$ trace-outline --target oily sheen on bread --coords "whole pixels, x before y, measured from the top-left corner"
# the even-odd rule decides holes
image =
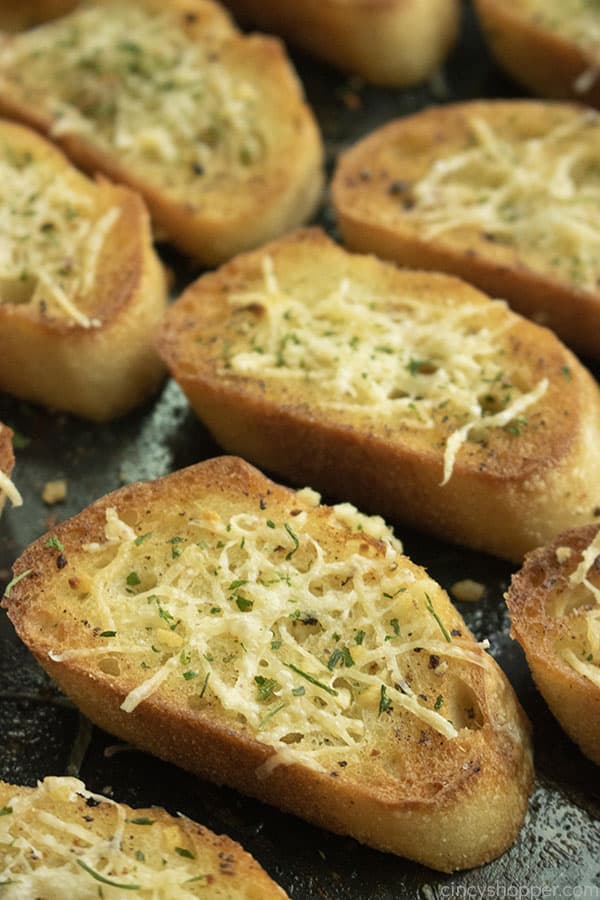
[[[600,10],[595,0],[475,0],[475,7],[485,36],[492,53],[509,74],[534,93],[545,97],[561,99],[577,99],[594,106],[600,106]]]
[[[164,271],[152,247],[149,218],[141,198],[128,189],[102,180],[93,182],[76,170],[54,146],[28,128],[0,119],[0,388],[21,398],[97,420],[106,420],[125,413],[157,390],[165,370],[153,347],[154,336],[166,305],[167,293]]]
[[[590,759],[600,765],[600,526],[595,524],[565,532],[549,545],[528,555],[522,568],[513,578],[506,597],[511,617],[511,633],[523,647],[536,684],[554,714],[564,729]]]
[[[352,249],[372,252],[401,264],[457,274],[494,296],[506,299],[517,311],[553,329],[566,343],[585,355],[600,357],[600,265],[598,261],[596,210],[600,197],[597,161],[600,150],[600,116],[594,111],[570,104],[518,100],[514,101],[477,101],[432,108],[384,126],[355,145],[340,160],[333,183],[333,200],[344,241]]]
[[[213,0],[138,0],[101,0],[77,6],[70,14],[6,40],[0,50],[0,110],[45,132],[79,165],[130,185],[143,195],[161,233],[203,264],[212,265],[303,222],[315,209],[321,190],[321,142],[312,114],[303,100],[301,87],[279,41],[258,35],[243,36],[235,29],[226,13]]]
[[[70,777],[47,777],[34,788],[17,786],[0,781],[0,887],[3,900],[24,900],[31,897],[47,900],[87,900],[133,896],[147,900],[189,900],[212,897],[228,900],[281,900],[287,896],[241,846],[225,836],[218,836],[184,816],[172,816],[159,807],[136,809],[85,789],[83,781]]]
[[[274,32],[344,70],[358,75],[375,84],[402,87],[423,80],[440,66],[457,35],[460,18],[460,4],[455,0],[435,0],[426,5],[417,0],[345,0],[304,0],[301,4],[293,0],[280,0],[276,3],[266,3],[261,0],[225,0],[226,5],[246,24],[256,25],[262,29]]]
[[[444,871],[478,865],[500,854],[514,839],[523,820],[532,776],[528,723],[502,671],[472,636],[442,589],[406,556],[382,519],[363,516],[348,504],[326,508],[312,490],[293,491],[277,485],[240,459],[218,457],[150,483],[135,484],[108,495],[31,546],[14,566],[15,578],[4,602],[18,633],[42,665],[89,718],[107,730],[197,774],[228,785],[327,828]]]
[[[10,476],[14,466],[13,437],[13,431],[8,427],[0,422],[0,515],[5,504],[7,497],[9,497],[13,505],[18,506],[22,504],[22,500],[20,494],[11,480]]]
[[[528,322],[456,278],[431,273],[404,271],[371,257],[349,254],[316,229],[296,234],[236,260],[193,284],[167,313],[159,337],[159,351],[195,409],[222,447],[299,484],[310,483],[323,492],[460,543],[516,560],[566,527],[591,520],[600,500],[600,461],[596,449],[600,432],[600,391],[590,375],[551,333]]]

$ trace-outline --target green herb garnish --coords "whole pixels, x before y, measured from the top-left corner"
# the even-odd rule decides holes
[[[355,638],[355,643],[358,645],[362,645],[366,634],[364,630],[361,629],[356,633]]]
[[[175,852],[180,856],[189,859],[196,859],[196,856],[189,850],[185,848],[179,847],[175,847]]]
[[[324,690],[332,696],[338,696],[338,691],[328,685],[321,682],[313,676],[305,672],[293,664],[284,664],[293,671],[317,687]]]
[[[136,818],[128,818],[124,820],[128,823],[143,826],[148,826],[153,825],[155,820],[147,817],[140,817]]]
[[[117,633],[116,631],[112,630],[109,630],[101,632],[99,636],[105,638],[115,637]]]
[[[258,724],[258,730],[262,729],[265,724],[281,710],[286,707],[287,703],[281,703],[273,709],[268,712]]]
[[[8,598],[13,587],[23,579],[33,572],[31,568],[26,570],[17,576],[13,577],[13,578],[7,585],[5,589],[4,596]]]
[[[205,693],[210,676],[210,672],[207,672],[203,684],[199,697],[202,699]]]
[[[131,586],[135,586],[140,585],[141,581],[137,572],[133,571],[127,575],[126,580],[127,585]]]
[[[76,863],[93,878],[97,881],[107,885],[126,890],[140,890],[141,886],[136,884],[124,883],[118,882],[108,878],[97,872],[81,859],[77,859]]]
[[[64,552],[64,547],[60,540],[56,536],[52,535],[45,543],[46,547],[58,550],[60,552]]]
[[[285,557],[286,561],[290,559],[297,551],[299,548],[299,539],[287,522],[283,525],[285,529],[292,539],[294,543],[294,547]]]
[[[198,677],[198,673],[194,671],[189,670],[183,673],[183,678],[187,681],[192,680]]]
[[[3,816],[9,815],[13,813],[13,808],[10,806],[7,806],[0,808],[0,817]]]
[[[294,696],[301,696],[305,694],[305,690],[304,686],[298,686],[300,687],[293,688],[291,692]]]
[[[429,595],[425,592],[426,602],[426,607],[429,613],[433,616],[437,623],[445,639],[449,643],[451,643],[452,639],[441,619],[435,610],[431,599]]]
[[[239,610],[243,612],[250,611],[253,607],[253,601],[246,598],[240,595],[236,595],[236,604]]]
[[[437,696],[434,706],[434,710],[437,711],[440,709],[443,704],[443,697],[441,694]]]
[[[140,535],[134,540],[134,544],[137,546],[141,545],[143,542],[152,536],[153,532],[147,532],[147,533]]]
[[[380,716],[385,712],[389,712],[392,708],[392,701],[388,696],[386,686],[382,683],[380,690],[380,696],[379,709],[378,716]]]
[[[257,699],[264,702],[269,699],[275,691],[281,687],[277,680],[261,676],[255,676],[254,680],[257,686]]]

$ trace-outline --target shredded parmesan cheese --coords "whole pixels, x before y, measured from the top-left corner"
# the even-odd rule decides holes
[[[489,120],[474,116],[469,123],[472,145],[453,155],[436,159],[425,176],[415,183],[413,190],[414,206],[404,214],[418,226],[420,236],[430,241],[474,229],[491,241],[513,247],[531,267],[550,266],[555,273],[580,289],[598,291],[600,235],[596,213],[600,199],[600,118],[596,112],[587,111],[559,124],[549,131],[527,139],[510,139],[496,131]]]
[[[23,502],[22,496],[8,475],[0,469],[0,501],[3,501],[3,495],[9,499],[14,508],[22,506]],[[4,427],[0,422],[0,433]]]
[[[332,510],[325,525],[319,517],[320,541],[311,534],[308,508],[297,493],[284,520],[242,512],[224,520],[212,510],[194,510],[181,522],[182,534],[134,533],[111,508],[107,511],[106,542],[89,548],[97,561],[100,550],[109,555],[96,565],[85,608],[98,612],[93,633],[101,635],[93,645],[50,654],[55,661],[85,656],[102,661],[129,659],[136,684],[121,705],[130,713],[160,689],[185,694],[193,708],[216,704],[225,720],[274,747],[277,755],[267,769],[293,759],[322,770],[343,752],[345,760],[357,759],[364,750],[365,735],[397,717],[408,717],[452,740],[464,725],[436,696],[417,691],[415,666],[423,665],[428,673],[427,654],[435,654],[435,663],[453,661],[457,678],[463,666],[485,667],[488,659],[480,646],[449,631],[431,601],[439,590],[433,581],[399,554],[399,543],[378,517],[368,518],[346,504]]]
[[[257,124],[257,90],[246,80],[236,78],[215,50],[213,35],[187,35],[178,11],[160,10],[146,4],[108,2],[83,4],[70,14],[17,37],[0,50],[0,71],[23,92],[28,101],[53,118],[52,135],[81,134],[94,145],[118,155],[119,164],[137,173],[141,169],[156,188],[160,186],[183,201],[188,201],[192,185],[202,194],[207,180],[227,172],[228,178],[246,179],[252,175],[252,164],[263,157],[266,141]]]
[[[177,846],[185,848],[188,842],[185,819],[180,819],[181,825],[166,826],[157,824],[152,818],[126,819],[126,808],[107,797],[88,791],[79,779],[67,777],[48,777],[33,791],[17,792],[0,811],[0,890],[3,900],[42,897],[46,900],[92,900],[99,897],[133,896],[150,900],[190,900],[210,893],[208,876],[198,871],[207,863],[197,861],[194,853],[178,853]]]
[[[562,654],[564,660],[577,672],[600,687],[600,588],[597,583],[598,577],[592,582],[590,575],[600,557],[600,530],[582,554],[580,562],[570,576],[569,583],[572,588],[583,586],[589,596],[590,601],[589,608],[583,610],[585,626],[584,640],[577,645],[563,649]]]
[[[514,321],[513,315],[498,301],[485,304],[466,303],[432,307],[424,297],[377,297],[366,279],[344,278],[331,289],[316,296],[311,287],[289,291],[275,271],[272,256],[263,256],[263,283],[253,290],[228,295],[232,313],[226,337],[224,358],[220,373],[224,376],[254,377],[273,387],[294,383],[319,385],[318,408],[365,413],[375,409],[379,425],[397,425],[409,430],[439,429],[449,434],[445,441],[443,483],[449,482],[459,450],[470,438],[481,440],[491,428],[505,429],[516,435],[528,423],[523,414],[538,403],[548,389],[547,379],[523,388],[511,378],[501,340]]]
[[[69,170],[57,170],[56,163],[42,155],[36,157],[30,150],[21,149],[7,137],[4,143],[0,142],[0,303],[25,304],[35,308],[42,317],[56,317],[84,328],[97,327],[101,323],[84,311],[96,277],[99,257],[107,236],[120,216],[120,210],[112,208],[102,214],[96,211],[89,189],[83,190],[77,186],[78,175]]]

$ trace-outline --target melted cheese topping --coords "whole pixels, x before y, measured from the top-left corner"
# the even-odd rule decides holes
[[[201,190],[204,181],[226,173],[228,177],[249,178],[253,163],[263,155],[264,141],[256,124],[256,92],[252,85],[231,75],[212,45],[190,39],[172,12],[158,12],[142,4],[113,2],[84,6],[71,14],[16,38],[0,54],[0,70],[25,96],[27,101],[45,110],[54,120],[52,132],[55,136],[77,133],[93,144],[118,155],[119,162],[132,171],[140,170],[152,178],[152,183],[187,201],[192,183]]]
[[[589,111],[556,126],[551,131],[526,140],[509,140],[497,132],[489,121],[474,116],[469,123],[472,146],[453,155],[437,159],[428,172],[413,188],[414,207],[404,213],[418,227],[420,236],[427,240],[473,229],[494,242],[512,247],[535,268],[548,270],[580,289],[597,293],[600,276],[600,234],[597,211],[600,200],[600,118],[597,113]]]
[[[189,842],[183,827],[175,823],[168,829],[146,817],[138,824],[126,819],[127,813],[124,807],[106,797],[89,792],[79,779],[48,777],[35,790],[16,794],[0,811],[0,890],[3,900],[42,897],[46,900],[95,900],[99,897],[133,896],[155,900],[189,900],[207,895],[207,873],[188,848]],[[95,828],[94,823],[101,805],[103,818],[111,811],[113,822],[109,827]]]
[[[529,13],[538,25],[575,42],[594,57],[600,66],[600,3],[596,0],[529,0],[526,4]]]
[[[297,385],[299,393],[307,382],[319,386],[318,408],[350,412],[376,410],[377,421],[413,430],[438,428],[450,433],[445,442],[443,485],[450,479],[460,447],[469,439],[482,440],[490,429],[502,428],[517,436],[528,423],[524,414],[544,396],[548,386],[547,379],[526,387],[510,377],[502,338],[516,319],[501,303],[431,306],[424,297],[376,297],[368,281],[345,278],[330,291],[308,299],[297,289],[290,293],[275,272],[271,256],[263,258],[263,283],[258,290],[228,296],[232,314],[225,343],[226,355],[220,374],[257,378],[268,385]]]
[[[585,630],[583,644],[579,653],[575,653],[573,648],[567,648],[562,651],[563,658],[578,673],[600,687],[600,587],[589,578],[593,569],[598,572],[596,565],[600,557],[600,530],[593,540],[584,551],[577,567],[571,575],[569,580],[572,587],[583,586],[586,590],[590,600],[589,608],[584,611]]]
[[[132,671],[138,683],[121,705],[129,713],[165,684],[194,709],[216,704],[226,723],[274,747],[280,761],[300,761],[320,769],[342,758],[347,761],[357,760],[377,729],[412,719],[451,740],[464,725],[462,715],[443,699],[443,681],[430,690],[423,687],[432,676],[428,652],[460,679],[463,666],[487,666],[487,656],[473,640],[451,630],[462,622],[432,580],[401,555],[401,547],[389,529],[345,504],[318,520],[319,532],[325,530],[330,550],[311,533],[312,512],[295,499],[283,521],[243,512],[224,521],[216,512],[201,508],[181,522],[182,535],[136,534],[109,509],[105,543],[87,545],[87,551],[100,557],[86,601],[86,610],[97,609],[95,645],[50,654],[57,661],[94,656],[109,675],[118,673],[120,655],[133,660]],[[373,529],[382,539],[364,538]]]
[[[99,215],[91,195],[76,188],[70,171],[57,171],[56,164],[43,157],[36,158],[30,152],[17,149],[8,141],[0,146],[0,303],[31,305],[44,317],[55,317],[85,328],[100,325],[99,320],[89,317],[82,309],[93,288],[99,257],[107,236],[119,217],[121,211],[114,207]]]

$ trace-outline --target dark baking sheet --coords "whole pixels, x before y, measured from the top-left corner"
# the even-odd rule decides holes
[[[115,799],[139,805],[161,804],[172,812],[180,811],[240,841],[286,889],[294,900],[423,898],[427,900],[470,897],[600,897],[600,770],[585,759],[560,730],[533,686],[520,649],[508,636],[508,617],[502,598],[512,571],[508,564],[399,529],[408,553],[446,587],[461,578],[473,578],[486,584],[486,598],[478,604],[458,604],[478,638],[489,637],[493,654],[509,676],[534,726],[537,779],[525,825],[515,846],[499,860],[473,871],[446,877],[407,861],[368,849],[347,838],[332,835],[229,790],[211,785],[142,753],[118,745],[114,738],[87,724],[47,678],[16,637],[4,613],[0,613],[0,779],[32,785],[40,778],[78,769],[91,790],[110,792]],[[0,524],[0,587],[8,580],[11,563],[32,539],[108,491],[130,481],[156,477],[215,454],[220,450],[191,413],[179,389],[170,381],[157,400],[124,420],[107,426],[92,425],[66,415],[56,415],[0,395],[0,418],[19,432],[15,477],[26,503],[21,510],[6,510]],[[499,73],[487,55],[469,7],[461,40],[445,69],[445,79],[426,87],[405,91],[381,90],[365,86],[307,58],[296,56],[296,63],[323,130],[330,170],[339,151],[379,124],[433,103],[474,97],[515,96],[519,90]],[[59,478],[67,479],[68,495],[66,502],[49,509],[40,500],[44,483]],[[165,253],[182,286],[195,275],[185,261]],[[318,219],[335,234],[333,219],[326,201]]]

